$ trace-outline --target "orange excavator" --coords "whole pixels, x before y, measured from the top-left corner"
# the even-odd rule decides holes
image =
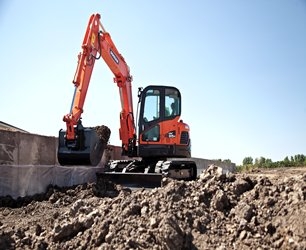
[[[197,170],[195,162],[191,161],[191,148],[189,132],[189,126],[180,119],[182,101],[180,92],[176,87],[170,86],[152,85],[138,89],[138,106],[139,114],[137,119],[138,125],[136,129],[133,107],[132,88],[132,78],[129,67],[117,49],[110,35],[104,28],[101,22],[99,14],[92,14],[89,20],[82,46],[82,51],[79,55],[77,68],[73,82],[75,88],[70,113],[64,116],[63,120],[66,124],[66,130],[61,129],[59,133],[58,160],[61,165],[88,165],[95,166],[100,162],[103,152],[107,145],[107,139],[102,140],[95,128],[83,127],[81,120],[81,116],[95,61],[102,57],[114,75],[114,81],[119,89],[121,105],[119,134],[122,142],[122,155],[128,156],[130,160],[118,160],[110,161],[96,176],[100,178],[104,178],[122,184],[134,182],[144,186],[158,186],[163,176],[176,179],[191,180],[195,179],[197,175]]]

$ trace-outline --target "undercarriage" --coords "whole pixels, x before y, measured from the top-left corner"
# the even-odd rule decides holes
[[[186,160],[147,160],[114,160],[109,162],[103,171],[96,173],[97,179],[94,190],[97,196],[114,196],[118,190],[117,184],[118,185],[131,188],[148,188],[161,187],[164,178],[170,178],[178,180],[191,181],[196,179],[197,175],[197,168],[195,162]]]

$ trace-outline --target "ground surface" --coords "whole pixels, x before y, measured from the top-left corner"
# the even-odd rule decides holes
[[[293,169],[261,170],[249,173],[231,174],[223,174],[221,169],[212,165],[208,170],[204,171],[196,181],[190,182],[182,182],[165,179],[162,188],[147,190],[139,190],[119,189],[117,197],[97,197],[93,193],[91,184],[76,187],[72,189],[60,189],[51,186],[46,193],[32,197],[27,197],[14,201],[8,197],[0,199],[0,249],[306,249],[306,168]]]

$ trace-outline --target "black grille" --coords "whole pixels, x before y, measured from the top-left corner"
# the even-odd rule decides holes
[[[180,144],[188,144],[189,142],[189,133],[187,132],[182,132],[181,135],[180,140]]]

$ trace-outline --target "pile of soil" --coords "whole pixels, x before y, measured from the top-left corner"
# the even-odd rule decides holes
[[[5,196],[0,201],[0,249],[306,249],[306,167],[294,172],[279,171],[242,174],[223,174],[221,167],[211,166],[203,172],[196,181],[187,182],[164,179],[162,187],[153,189],[130,189],[118,187],[118,195],[114,197],[98,197],[94,195],[92,190],[93,184],[87,184],[68,189],[49,187],[47,192],[38,196],[21,198],[14,201]]]
[[[106,126],[104,125],[100,125],[102,126],[98,126],[94,127],[95,131],[96,131],[99,138],[102,142],[103,143],[107,144],[109,140],[111,134],[111,130]]]

